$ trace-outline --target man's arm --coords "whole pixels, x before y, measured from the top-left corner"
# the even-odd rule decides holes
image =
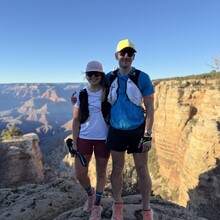
[[[74,106],[77,101],[76,95],[75,97],[76,92],[74,91],[71,97],[71,102]]]
[[[146,118],[145,127],[145,131],[148,130],[152,130],[153,125],[154,121],[154,94],[152,94],[148,96],[144,96],[143,99],[144,104],[146,111]]]

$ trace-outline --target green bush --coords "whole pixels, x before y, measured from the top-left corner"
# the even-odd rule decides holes
[[[7,129],[3,130],[1,134],[2,140],[9,140],[19,138],[21,137],[22,133],[20,129],[20,128],[13,126],[9,126]]]

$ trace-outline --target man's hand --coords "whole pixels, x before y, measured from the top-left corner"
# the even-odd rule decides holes
[[[71,97],[71,102],[73,105],[77,102],[77,98],[75,96],[76,92],[74,91]]]
[[[151,141],[149,141],[142,144],[142,153],[147,152],[151,149]]]
[[[141,140],[139,146],[138,147],[141,151],[140,150],[141,153],[148,152],[151,148],[151,142],[152,138],[149,136],[144,136]]]

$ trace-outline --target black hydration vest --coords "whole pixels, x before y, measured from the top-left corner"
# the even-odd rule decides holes
[[[118,77],[117,75],[118,69],[117,69],[113,71],[110,77],[110,85],[105,85],[106,92],[105,93],[105,97],[104,101],[102,101],[101,105],[101,109],[103,116],[108,125],[110,121],[110,113],[111,105],[107,100],[109,89],[113,81]],[[81,90],[79,94],[80,105],[79,110],[80,108],[80,114],[79,119],[81,124],[85,122],[86,122],[89,116],[88,99],[88,94],[86,89],[85,88]],[[137,85],[138,88],[138,78],[141,71],[137,69],[128,77]]]
[[[141,105],[142,101],[142,95],[140,89],[138,85],[138,78],[140,74],[141,71],[136,69],[129,75],[128,74],[129,78],[126,83],[125,95],[127,96],[128,100],[130,100],[134,105],[139,106]],[[118,90],[120,86],[119,81],[118,74],[117,76],[118,69],[117,69],[112,72],[111,73],[109,77],[110,84],[109,89],[109,93],[110,93],[107,98],[108,102],[113,106],[118,97]]]
[[[141,71],[137,69],[136,68],[132,74],[129,74],[129,78],[133,81],[135,85],[137,85],[138,88],[138,78]],[[117,67],[116,71],[115,69],[110,76],[110,84],[109,88],[110,87],[115,78],[118,77],[117,74],[117,73],[119,69]]]
[[[79,120],[81,124],[85,122],[88,118],[89,116],[88,99],[88,94],[86,89],[85,88],[81,90],[79,94],[79,98],[80,104],[79,108],[80,112],[79,116]],[[105,96],[104,102],[103,100],[101,104],[101,109],[104,120],[109,124],[110,118],[110,114],[111,104],[107,102],[108,88],[107,86]]]

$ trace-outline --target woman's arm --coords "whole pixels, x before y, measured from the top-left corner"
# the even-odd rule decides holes
[[[77,139],[79,135],[80,124],[79,117],[79,109],[78,107],[74,107],[74,113],[72,125],[72,131],[73,143],[73,147],[76,151],[77,149]]]

